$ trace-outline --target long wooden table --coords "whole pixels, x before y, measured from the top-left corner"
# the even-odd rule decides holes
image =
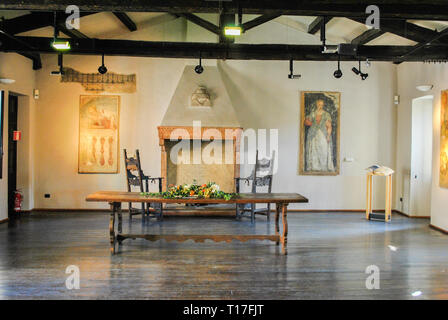
[[[287,216],[287,206],[291,203],[307,203],[308,199],[299,194],[293,193],[245,193],[239,194],[234,198],[227,201],[223,199],[205,199],[189,198],[165,199],[159,196],[144,196],[139,193],[133,192],[100,191],[87,196],[86,201],[93,202],[109,202],[111,209],[109,228],[110,234],[111,253],[115,253],[116,242],[120,246],[123,240],[141,238],[151,241],[163,240],[170,241],[180,241],[193,240],[196,242],[203,242],[206,240],[212,240],[216,242],[224,241],[229,242],[233,240],[243,241],[254,240],[269,240],[277,243],[276,245],[282,244],[282,253],[287,254],[286,248],[287,244],[288,229]],[[275,235],[183,235],[137,234],[122,234],[122,203],[128,202],[169,203],[188,203],[211,204],[218,204],[222,203],[233,204],[266,203],[271,203],[276,205],[275,223]],[[282,217],[282,231],[280,234],[279,220],[280,214]],[[117,233],[115,230],[115,222],[117,216],[118,222]]]

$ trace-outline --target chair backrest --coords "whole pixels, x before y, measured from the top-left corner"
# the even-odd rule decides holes
[[[141,167],[140,157],[138,148],[136,151],[136,153],[134,156],[128,157],[126,149],[124,149],[124,155],[126,174],[127,183],[128,191],[131,191],[131,186],[139,187],[141,192],[144,192],[143,185],[143,173]]]
[[[268,186],[269,192],[271,191],[273,174],[274,167],[275,151],[272,152],[271,158],[267,158],[259,159],[258,156],[258,149],[256,155],[256,163],[251,175],[253,180],[252,187],[252,192],[256,194],[256,186]]]

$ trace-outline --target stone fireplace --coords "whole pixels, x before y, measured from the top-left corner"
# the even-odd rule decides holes
[[[178,127],[158,126],[159,144],[161,148],[161,175],[164,179],[164,189],[168,185],[189,184],[195,181],[200,184],[211,182],[217,183],[223,191],[230,192],[234,192],[234,178],[239,177],[240,170],[239,161],[239,152],[242,129],[235,127],[219,127],[209,128],[211,127],[202,128],[202,132],[208,129],[213,129],[220,133],[222,139],[218,140],[213,139],[214,142],[219,144],[222,148],[221,163],[205,163],[202,158],[201,163],[195,164],[193,160],[193,151],[203,155],[204,150],[210,142],[202,139],[200,145],[193,143],[194,139],[188,140],[190,153],[188,163],[178,163],[175,159],[171,159],[172,149],[178,142],[170,140],[172,132],[177,129],[183,129],[189,133],[190,137],[193,137],[193,127]],[[227,163],[225,158],[228,151],[232,156],[232,163]],[[226,137],[226,131],[233,134]],[[230,150],[225,149],[230,147]]]
[[[233,106],[218,68],[213,66],[207,66],[202,74],[196,74],[193,66],[186,66],[177,86],[161,124],[158,129],[159,144],[161,148],[161,175],[164,179],[164,191],[170,183],[172,185],[196,182],[200,184],[211,182],[219,184],[222,190],[228,192],[234,192],[234,178],[239,177],[240,173],[239,159],[240,155],[240,142],[242,131]],[[214,155],[215,159],[222,158],[217,164],[204,161],[193,161],[193,154],[205,154],[211,142],[216,148],[219,144],[222,148],[222,154]],[[183,144],[189,144],[188,148],[190,152],[187,161],[176,161],[182,152],[171,152],[179,142],[170,139],[177,139],[179,130],[187,136],[182,138]],[[200,123],[200,130],[193,126],[194,123]],[[214,133],[210,137],[210,131]]]

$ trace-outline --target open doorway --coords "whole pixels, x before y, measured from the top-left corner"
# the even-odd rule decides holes
[[[17,142],[13,140],[14,131],[17,131],[18,125],[18,96],[10,93],[8,96],[8,218],[12,219],[15,217],[14,210],[14,204],[15,192],[17,189]]]
[[[433,119],[433,95],[417,98],[412,101],[412,131],[411,154],[410,192],[410,216],[430,216],[431,196],[432,170]]]

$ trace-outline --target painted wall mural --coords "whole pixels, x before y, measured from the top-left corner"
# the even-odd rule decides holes
[[[91,93],[100,93],[104,92],[117,93],[136,93],[136,74],[130,74],[126,75],[114,73],[110,71],[105,74],[93,73],[82,73],[71,68],[65,67],[63,76],[61,74],[61,82],[78,82],[83,86],[85,90]]]
[[[80,95],[80,102],[79,127],[79,150],[78,173],[118,173],[119,132],[119,120],[120,96],[109,96],[105,95],[91,96]]]
[[[301,99],[300,147],[299,166],[299,175],[339,175],[340,125],[340,92],[302,92]]]
[[[441,100],[441,126],[440,147],[440,187],[448,188],[448,90],[444,90],[446,91],[442,91]]]

